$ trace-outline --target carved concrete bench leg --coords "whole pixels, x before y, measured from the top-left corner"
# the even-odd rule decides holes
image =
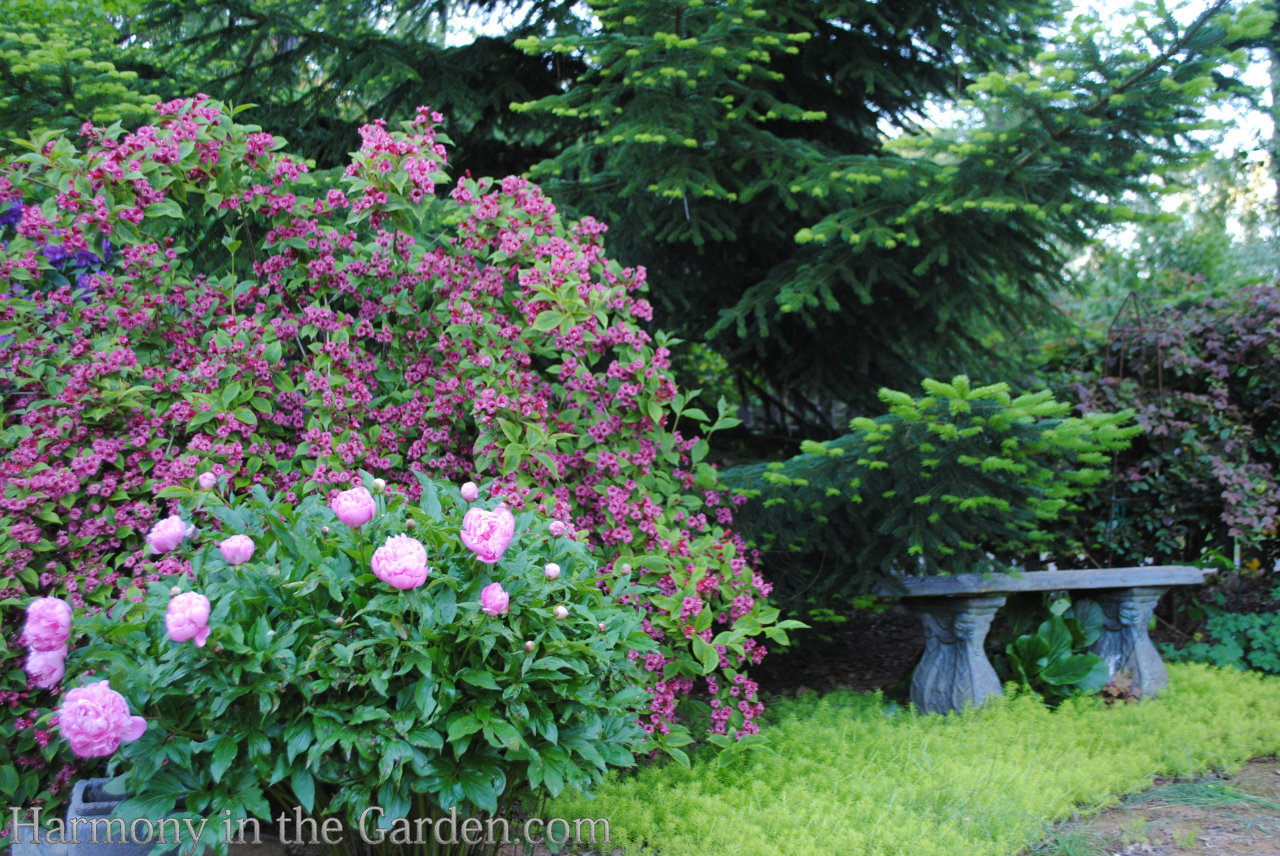
[[[1001,684],[984,652],[984,641],[995,613],[1006,601],[1005,596],[914,598],[908,606],[922,618],[926,639],[925,652],[913,675],[910,698],[920,712],[943,713],[963,708],[967,703],[979,707],[990,696],[1003,694]]]
[[[1093,653],[1103,658],[1112,673],[1127,669],[1133,677],[1133,686],[1141,692],[1141,697],[1149,698],[1169,684],[1167,669],[1148,636],[1148,626],[1157,602],[1168,587],[1139,587],[1098,591],[1090,596],[1101,606],[1105,617],[1104,628],[1099,638],[1090,649]]]

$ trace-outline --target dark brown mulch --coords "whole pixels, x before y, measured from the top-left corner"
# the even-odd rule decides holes
[[[849,613],[843,622],[824,622],[809,629],[790,632],[792,645],[787,649],[773,648],[761,665],[751,671],[752,678],[760,684],[761,692],[768,695],[795,695],[806,690],[825,692],[842,686],[860,692],[882,690],[891,698],[905,697],[911,673],[925,646],[920,620],[898,605],[883,612],[858,611]]]

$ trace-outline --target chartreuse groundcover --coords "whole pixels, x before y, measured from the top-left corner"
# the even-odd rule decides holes
[[[820,698],[811,695],[771,705],[767,748],[719,761],[711,755],[696,758],[691,770],[672,763],[656,765],[633,775],[612,776],[594,789],[595,798],[563,799],[552,804],[546,816],[609,818],[612,843],[628,854],[732,853],[736,856],[829,856],[840,852],[865,856],[1011,856],[1044,837],[1049,825],[1077,811],[1090,812],[1149,785],[1154,776],[1188,776],[1212,770],[1232,771],[1247,759],[1280,751],[1280,681],[1254,673],[1194,665],[1170,664],[1171,687],[1152,700],[1109,706],[1097,698],[1075,698],[1051,712],[1036,695],[1007,687],[1007,695],[985,707],[950,716],[922,716],[874,696],[839,691]]]

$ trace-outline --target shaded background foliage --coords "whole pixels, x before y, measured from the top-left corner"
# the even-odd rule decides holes
[[[1045,321],[1068,247],[1084,241],[1092,227],[1134,215],[1114,203],[1124,193],[1148,193],[1152,180],[1196,149],[1186,133],[1203,123],[1202,106],[1213,97],[1227,42],[1259,26],[1218,16],[1228,5],[1215,3],[1194,24],[1119,43],[1083,18],[1063,30],[1049,51],[1038,27],[1055,10],[1041,3],[938,4],[710,4],[696,17],[673,4],[599,3],[600,32],[520,43],[528,50],[579,50],[596,58],[596,66],[571,89],[528,108],[574,112],[586,127],[554,161],[534,167],[554,193],[623,227],[622,258],[643,257],[661,283],[658,322],[692,339],[707,340],[725,357],[746,401],[771,400],[787,413],[786,426],[804,436],[831,436],[843,427],[812,405],[824,397],[864,408],[880,386],[908,387],[924,375],[1001,363],[993,346]],[[921,132],[912,120],[933,99],[969,106],[973,122],[952,133]],[[869,36],[878,50],[854,49]]]
[[[509,103],[553,92],[582,69],[580,63],[562,58],[529,57],[511,47],[510,39],[524,33],[577,25],[568,4],[534,4],[527,9],[504,3],[396,2],[312,3],[277,0],[230,2],[145,3],[133,26],[136,39],[164,46],[153,52],[157,68],[179,68],[200,90],[231,103],[255,103],[255,119],[271,131],[288,134],[302,155],[315,159],[319,169],[341,165],[359,144],[358,127],[376,117],[409,117],[419,105],[427,104],[447,115],[451,136],[458,141],[454,162],[460,174],[493,175],[520,174],[532,160],[546,156],[557,147],[555,121],[531,121],[506,109]],[[513,15],[513,34],[506,38],[479,37],[463,45],[445,43],[450,21],[459,15]]]
[[[1096,564],[1148,558],[1169,563],[1195,562],[1211,550],[1233,553],[1235,540],[1260,557],[1271,556],[1280,514],[1280,373],[1280,288],[1270,285],[1228,290],[1212,297],[1172,295],[1143,315],[1136,300],[1116,318],[1109,337],[1049,346],[1042,369],[1046,381],[1058,387],[1083,410],[1113,412],[1120,408],[1135,408],[1142,435],[1117,459],[1108,490],[1088,498],[1083,537]]]

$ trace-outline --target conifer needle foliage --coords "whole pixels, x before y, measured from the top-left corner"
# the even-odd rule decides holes
[[[867,406],[880,386],[902,387],[925,375],[970,371],[1004,352],[996,346],[1055,315],[1050,302],[1067,248],[1088,239],[1096,227],[1137,216],[1122,200],[1148,194],[1195,156],[1206,107],[1230,91],[1243,54],[1231,50],[1268,34],[1274,2],[1203,0],[1201,16],[1179,24],[1162,4],[1140,4],[1142,25],[1115,31],[1110,23],[1079,16],[1064,20],[1060,0],[658,0],[414,2],[305,3],[298,0],[184,0],[143,4],[136,15],[111,0],[103,34],[67,34],[64,42],[141,76],[127,91],[171,97],[203,91],[233,103],[253,102],[267,131],[286,135],[321,168],[340,165],[358,145],[357,128],[372,118],[408,119],[418,104],[431,103],[448,117],[459,174],[534,174],[568,209],[616,224],[611,243],[622,262],[649,266],[658,325],[692,341],[710,337],[742,399],[788,404],[790,422],[808,436],[834,437],[840,427],[809,402],[823,396]],[[82,103],[105,68],[66,62],[57,92],[76,92],[69,112],[88,119]],[[468,40],[466,30],[482,24],[501,34]],[[62,0],[21,0],[50,9],[55,22]],[[930,128],[923,114],[961,117]],[[0,68],[0,99],[15,84]]]
[[[625,237],[614,244],[623,259],[643,253],[658,288],[659,321],[691,338],[709,336],[742,378],[755,377],[776,400],[827,396],[866,405],[879,385],[901,386],[924,374],[965,369],[992,355],[992,333],[1014,334],[1052,314],[1048,299],[1059,278],[1063,248],[1084,241],[1096,226],[1134,216],[1117,202],[1127,193],[1147,194],[1170,166],[1182,166],[1196,146],[1187,133],[1204,126],[1203,111],[1230,70],[1227,44],[1268,26],[1260,7],[1214,2],[1185,27],[1152,11],[1148,28],[1113,35],[1101,21],[1078,17],[1049,36],[1042,28],[1063,6],[1044,2],[777,2],[749,0],[692,3],[604,0],[590,4],[600,26],[589,33],[525,39],[516,44],[534,54],[581,57],[588,70],[563,92],[514,107],[577,119],[580,131],[561,153],[534,168],[560,196],[616,224]],[[966,113],[960,130],[929,129],[913,121],[932,99]],[[815,427],[825,421],[812,412],[801,418]]]
[[[1051,545],[1066,552],[1049,525],[1075,511],[1081,497],[1108,478],[1110,455],[1125,448],[1140,429],[1132,425],[1133,412],[1071,414],[1071,404],[1057,401],[1048,390],[1014,396],[1007,383],[975,386],[964,375],[947,382],[925,379],[923,398],[883,388],[879,395],[889,412],[876,418],[855,418],[849,436],[827,443],[805,442],[800,455],[785,462],[745,466],[726,472],[726,482],[735,486],[763,485],[743,510],[748,532],[759,541],[783,597],[795,600],[854,596],[901,575],[989,572],[1021,566]]]

